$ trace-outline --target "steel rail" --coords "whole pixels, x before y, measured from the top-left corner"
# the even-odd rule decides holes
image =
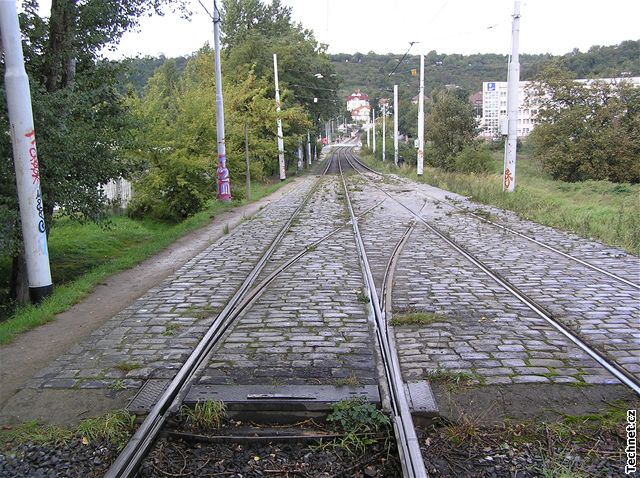
[[[345,153],[346,159],[346,151],[336,151],[338,164],[357,247],[366,285],[369,293],[369,302],[370,312],[374,317],[376,333],[379,343],[389,389],[393,416],[392,419],[397,440],[399,454],[405,478],[427,478],[427,475],[415,429],[409,408],[396,350],[389,343],[375,283],[370,268],[365,248],[354,212],[340,159],[340,153]]]
[[[581,338],[562,323],[553,318],[552,314],[529,298],[508,281],[492,271],[478,259],[427,221],[417,213],[383,189],[372,183],[372,185],[409,212],[433,233],[473,264],[535,313],[590,356],[617,379],[640,396],[640,381],[633,375],[616,363],[609,360],[602,354],[586,343]]]
[[[625,284],[640,291],[640,285],[581,259],[542,242],[532,237],[526,235],[506,226],[501,225],[490,220],[482,217],[454,203],[449,203],[450,206],[460,211],[463,211],[481,221],[491,225],[536,244],[541,247],[558,254],[568,259],[576,262],[584,266]],[[385,176],[373,169],[354,156],[353,159],[363,168],[370,172],[379,176]],[[441,200],[427,193],[419,192],[419,194],[437,201]]]
[[[331,164],[332,158],[327,163],[323,173],[317,180],[303,200],[283,226],[242,284],[220,313],[205,335],[198,344],[137,430],[106,473],[104,478],[118,478],[134,476],[142,461],[153,444],[172,410],[181,402],[193,380],[193,374],[202,364],[221,336],[238,314],[234,312],[238,305],[248,293],[251,286],[268,261],[274,251],[290,228],[294,220],[302,210],[312,195],[317,189],[321,178],[326,174]]]

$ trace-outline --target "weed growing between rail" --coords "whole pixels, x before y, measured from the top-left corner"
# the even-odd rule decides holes
[[[207,430],[220,428],[227,417],[226,410],[226,405],[220,401],[208,400],[205,402],[197,402],[194,407],[183,406],[180,411],[181,418],[185,421],[187,425],[193,428]]]
[[[443,322],[452,319],[448,319],[444,316],[435,312],[423,312],[413,311],[415,312],[395,313],[389,324],[393,326],[412,325],[427,325],[438,322]]]
[[[499,153],[494,153],[493,173],[484,174],[448,172],[435,168],[425,167],[423,176],[418,177],[414,167],[404,166],[397,168],[391,163],[376,161],[366,152],[361,152],[361,158],[371,166],[380,171],[403,176],[417,182],[422,182],[469,197],[474,201],[510,210],[529,220],[575,233],[586,238],[599,240],[609,245],[619,247],[634,255],[640,255],[640,216],[638,212],[638,198],[640,194],[640,184],[613,183],[608,181],[591,181],[568,183],[551,179],[542,172],[542,168],[524,153],[518,160],[518,185],[514,193],[506,194],[502,192],[501,183],[502,160]]]
[[[332,408],[332,412],[327,416],[326,421],[334,426],[343,433],[343,436],[320,445],[321,447],[340,448],[355,456],[363,454],[373,445],[379,442],[384,443],[384,447],[389,455],[392,442],[391,424],[389,418],[381,411],[371,404],[362,399],[343,400],[335,404]]]
[[[119,410],[103,416],[83,420],[76,427],[65,427],[53,425],[43,425],[36,421],[30,421],[14,426],[4,426],[0,431],[0,448],[4,453],[12,447],[28,443],[57,446],[68,444],[75,440],[81,441],[85,446],[93,442],[106,441],[118,449],[123,448],[135,429],[135,416],[124,410]]]

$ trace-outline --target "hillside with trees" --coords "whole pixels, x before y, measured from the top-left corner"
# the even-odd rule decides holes
[[[419,70],[419,55],[408,55],[392,77],[388,77],[403,56],[399,54],[379,54],[370,51],[369,53],[341,54],[330,55],[331,61],[344,82],[340,91],[341,96],[346,96],[356,88],[360,88],[373,99],[390,96],[394,84],[398,84],[401,98],[410,98],[418,94],[419,77],[411,74],[411,69]],[[534,55],[526,54],[520,56],[521,72],[521,80],[533,80],[546,64],[552,60],[560,60],[562,64],[578,78],[617,77],[624,75],[636,76],[640,75],[640,40],[630,41],[611,46],[593,46],[586,52],[575,50],[562,56],[554,56],[547,54]],[[471,94],[481,90],[482,81],[506,81],[508,55],[488,54],[462,55],[458,54],[440,54],[433,50],[425,55],[425,91],[427,95],[435,88],[446,85],[456,85]]]

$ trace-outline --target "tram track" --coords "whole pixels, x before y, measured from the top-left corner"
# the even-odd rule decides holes
[[[369,167],[358,161],[353,154],[345,149],[344,152],[348,161],[353,169],[367,179],[371,185],[399,205],[436,236],[495,282],[501,287],[550,325],[557,331],[596,361],[601,366],[634,392],[640,395],[640,382],[636,376],[628,371],[611,357],[601,351],[600,347],[590,344],[574,330],[560,320],[521,290],[485,264],[463,246],[430,222],[424,219],[420,213],[415,211],[364,175],[362,169],[373,171]]]
[[[388,332],[384,314],[370,267],[366,251],[358,225],[358,220],[355,215],[340,158],[342,152],[348,161],[345,150],[340,149],[335,153],[338,159],[338,166],[350,215],[364,277],[369,296],[370,313],[375,324],[375,331],[386,377],[393,424],[404,478],[426,478],[427,476],[419,444],[408,403],[401,372],[397,352]],[[394,257],[401,248],[397,247],[394,251]]]
[[[278,233],[276,237],[248,275],[242,285],[228,302],[224,308],[183,366],[160,397],[136,432],[107,472],[106,477],[125,477],[134,476],[165,425],[169,417],[178,413],[190,389],[194,386],[223,335],[236,320],[240,316],[247,311],[281,274],[307,254],[315,250],[319,245],[333,237],[349,225],[351,221],[345,222],[294,254],[289,259],[282,261],[259,282],[255,284],[284,236],[288,232],[298,216],[318,187],[319,179]],[[360,213],[354,220],[367,214],[381,205],[385,198]],[[327,162],[322,174],[323,178],[334,164],[332,156]],[[308,438],[319,440],[326,439],[328,435],[324,434]],[[284,437],[285,441],[293,439]]]
[[[588,261],[567,253],[555,247],[528,235],[515,230],[515,229],[499,224],[456,204],[452,201],[448,201],[447,205],[462,213],[466,214],[481,222],[528,241],[556,254],[615,280],[635,289],[640,291],[640,284],[627,279],[621,276],[593,264]],[[360,168],[379,177],[385,176],[361,161],[353,155],[352,159],[357,165],[354,169]],[[424,197],[440,203],[441,200],[420,190],[419,194]]]

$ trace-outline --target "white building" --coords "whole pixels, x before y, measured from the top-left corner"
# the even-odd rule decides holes
[[[367,123],[370,118],[371,109],[369,105],[360,106],[352,110],[351,111],[352,122]]]
[[[481,136],[489,138],[493,138],[506,133],[507,113],[507,82],[483,82],[482,93],[482,116],[481,125],[482,129]],[[530,81],[519,81],[519,103],[517,129],[517,137],[523,137],[528,136],[537,122],[536,118],[538,111],[536,98],[528,96],[528,88],[531,83]],[[582,79],[576,81],[587,83],[602,81],[612,83],[623,81],[628,81],[636,86],[640,86],[640,77],[626,77],[624,78]]]
[[[127,206],[133,195],[132,186],[131,182],[123,178],[119,178],[115,180],[111,180],[107,183],[100,186],[99,188],[106,199],[110,200],[115,208],[120,209],[126,209]]]
[[[481,135],[488,138],[493,138],[501,135],[501,129],[506,135],[507,107],[507,82],[483,82],[482,95],[482,117],[481,124],[482,130]],[[530,81],[519,81],[519,101],[520,107],[518,111],[517,136],[520,137],[527,136],[533,128],[536,120],[537,110],[535,107],[530,105],[525,107],[525,101],[527,98],[527,91]],[[530,100],[531,104],[535,106],[535,101]]]
[[[347,110],[350,112],[359,107],[365,106],[369,106],[369,98],[367,94],[362,92],[358,89],[353,93],[346,97],[347,106]]]

